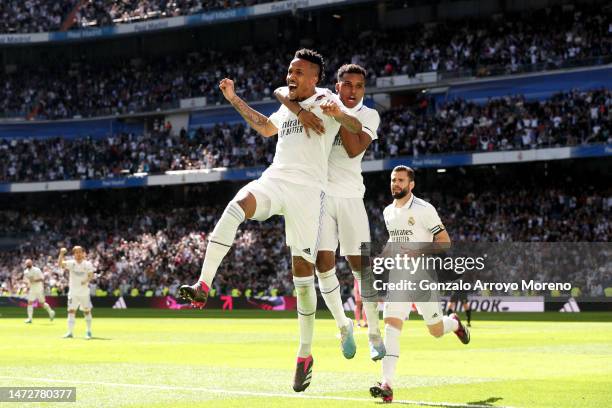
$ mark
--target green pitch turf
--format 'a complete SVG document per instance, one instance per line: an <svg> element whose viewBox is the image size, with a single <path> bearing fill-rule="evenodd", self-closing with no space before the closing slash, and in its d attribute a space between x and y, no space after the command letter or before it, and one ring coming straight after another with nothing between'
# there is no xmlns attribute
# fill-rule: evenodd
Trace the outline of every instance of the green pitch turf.
<svg viewBox="0 0 612 408"><path fill-rule="evenodd" d="M321 312L316 324L313 354L315 360L312 384L305 393L295 394L291 388L297 343L297 322L293 313L264 312L156 311L94 310L93 340L84 340L85 321L78 316L74 339L61 339L67 327L63 316L50 323L44 316L44 311L37 309L33 325L23 324L25 310L0 309L0 386L73 386L77 388L77 403L56 403L0 404L9 407L144 407L148 408L239 407L316 407L377 406L377 401L369 397L368 388L380 378L381 364L368 360L366 329L356 329L357 354L353 360L344 360L340 351L334 322ZM472 330L472 343L464 347L453 334L437 340L429 336L421 320L407 322L403 333L395 390L395 401L404 406L475 407L606 407L612 399L612 314L553 314L476 314Z"/></svg>

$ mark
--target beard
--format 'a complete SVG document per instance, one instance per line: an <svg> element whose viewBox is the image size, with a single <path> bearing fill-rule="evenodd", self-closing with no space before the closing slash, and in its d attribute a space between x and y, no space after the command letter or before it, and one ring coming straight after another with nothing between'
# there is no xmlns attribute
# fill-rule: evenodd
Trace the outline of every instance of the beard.
<svg viewBox="0 0 612 408"><path fill-rule="evenodd" d="M406 188L396 193L392 193L392 197L395 199L401 199L405 197L409 192L408 188Z"/></svg>

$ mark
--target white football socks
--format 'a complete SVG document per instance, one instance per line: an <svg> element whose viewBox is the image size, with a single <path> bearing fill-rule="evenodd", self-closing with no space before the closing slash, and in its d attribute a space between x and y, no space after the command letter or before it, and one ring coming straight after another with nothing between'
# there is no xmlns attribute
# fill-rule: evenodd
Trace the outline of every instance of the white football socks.
<svg viewBox="0 0 612 408"><path fill-rule="evenodd" d="M75 314L68 313L68 333L72 334L75 324Z"/></svg>
<svg viewBox="0 0 612 408"><path fill-rule="evenodd" d="M223 259L233 244L238 227L245 219L245 214L243 210L237 202L233 201L228 204L210 236L199 280L205 282L210 287L220 265Z"/></svg>
<svg viewBox="0 0 612 408"><path fill-rule="evenodd" d="M87 329L88 332L91 332L92 320L92 316L91 312L86 314L85 314L84 318L85 318Z"/></svg>
<svg viewBox="0 0 612 408"><path fill-rule="evenodd" d="M454 319L448 316L443 316L442 320L444 329L444 334L451 332L455 332L459 327L458 322Z"/></svg>
<svg viewBox="0 0 612 408"><path fill-rule="evenodd" d="M327 307L332 314L336 322L338 328L344 327L348 324L350 324L350 319L346 318L340 293L340 284L336 274L336 269L334 268L326 272L317 272L319 288Z"/></svg>
<svg viewBox="0 0 612 408"><path fill-rule="evenodd" d="M401 331L394 327L386 323L385 328L385 337L384 342L386 350L386 354L382 362L383 374L382 383L386 384L391 388L397 364L399 358L400 348L400 339Z"/></svg>
<svg viewBox="0 0 612 408"><path fill-rule="evenodd" d="M352 272L358 284L359 291L361 295L363 304L363 310L366 316L368 324L368 334L373 335L380 336L379 323L378 298L377 292L369 293L374 290L371 288L366 288L366 295L365 297L362 288L362 283L361 272L352 270ZM374 296L367 296L372 294Z"/></svg>
<svg viewBox="0 0 612 408"><path fill-rule="evenodd" d="M311 348L313 336L317 299L314 281L314 276L304 277L295 277L294 275L293 280L297 295L297 308L300 333L300 343L298 351L298 357L305 358L311 355Z"/></svg>
<svg viewBox="0 0 612 408"><path fill-rule="evenodd" d="M27 308L27 315L29 320L32 320L33 314L33 305L28 305Z"/></svg>

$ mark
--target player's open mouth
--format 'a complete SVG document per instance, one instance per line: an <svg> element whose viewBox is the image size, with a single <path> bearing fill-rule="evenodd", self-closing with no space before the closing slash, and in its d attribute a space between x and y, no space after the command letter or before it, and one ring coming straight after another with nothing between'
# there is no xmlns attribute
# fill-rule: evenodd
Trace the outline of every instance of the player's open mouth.
<svg viewBox="0 0 612 408"><path fill-rule="evenodd" d="M289 91L295 91L297 89L297 85L295 84L288 84Z"/></svg>

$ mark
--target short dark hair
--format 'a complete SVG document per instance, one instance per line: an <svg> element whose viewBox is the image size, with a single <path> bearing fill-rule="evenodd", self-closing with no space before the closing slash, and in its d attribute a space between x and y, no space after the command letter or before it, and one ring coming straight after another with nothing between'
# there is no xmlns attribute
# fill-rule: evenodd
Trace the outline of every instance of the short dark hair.
<svg viewBox="0 0 612 408"><path fill-rule="evenodd" d="M405 171L407 174L410 181L414 181L415 179L415 171L411 168L407 166L403 165L398 165L391 171L394 172Z"/></svg>
<svg viewBox="0 0 612 408"><path fill-rule="evenodd" d="M318 78L318 83L322 82L325 76L325 64L322 55L315 51L310 49L302 48L295 52L294 58L301 59L311 62L319 67Z"/></svg>
<svg viewBox="0 0 612 408"><path fill-rule="evenodd" d="M343 76L348 73L351 74L359 74L363 75L364 79L365 80L367 76L367 72L364 68L359 65L355 64L344 64L338 69L337 74L337 81L340 82Z"/></svg>

